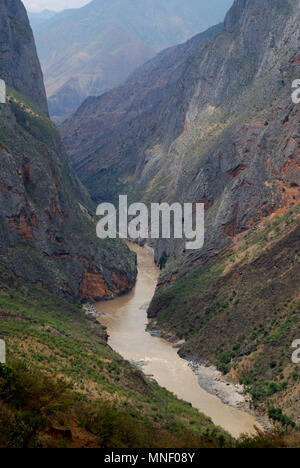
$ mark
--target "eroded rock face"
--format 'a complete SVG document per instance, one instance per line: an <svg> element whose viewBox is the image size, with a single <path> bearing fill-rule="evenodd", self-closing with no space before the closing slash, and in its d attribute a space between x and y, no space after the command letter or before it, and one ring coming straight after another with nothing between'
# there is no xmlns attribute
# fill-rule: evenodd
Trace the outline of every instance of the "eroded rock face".
<svg viewBox="0 0 300 468"><path fill-rule="evenodd" d="M287 210L300 200L299 144L299 107L293 104L291 98L291 82L300 75L299 60L299 1L263 0L252 1L236 0L225 21L223 29L216 37L199 44L199 36L185 45L165 52L143 67L122 87L95 99L91 98L64 124L61 130L75 168L95 199L112 199L121 190L148 201L204 202L206 207L206 240L204 250L185 254L182 242L156 242L156 260L164 252L181 254L178 267L179 276L230 242L237 234L258 224L271 214Z"/></svg>
<svg viewBox="0 0 300 468"><path fill-rule="evenodd" d="M38 60L34 41L32 33L25 8L20 0L1 0L0 5L0 78L5 81L7 85L19 91L30 98L44 113L48 114L48 109L46 96L40 64Z"/></svg>
<svg viewBox="0 0 300 468"><path fill-rule="evenodd" d="M161 148L155 146L158 142L158 136L167 139L169 145L174 139L174 135L179 135L183 129L182 104L177 109L174 95L178 83L190 58L221 30L221 25L209 29L206 33L201 34L184 44L167 50L157 55L157 57L136 71L124 86L115 89L97 98L88 98L72 117L66 120L60 128L66 146L70 155L77 174L88 188L94 200L99 201L115 200L119 194L129 192L138 179L135 175L140 166L145 177L150 182L157 172L160 165ZM157 149L157 157L147 158L147 148L152 146ZM167 102L174 102L175 112L171 115L167 106ZM138 185L144 185L144 181Z"/></svg>
<svg viewBox="0 0 300 468"><path fill-rule="evenodd" d="M20 277L37 284L72 301L99 300L126 292L134 285L136 270L134 257L126 246L120 243L99 241L96 237L96 227L91 218L93 210L89 197L74 175L55 127L43 114L35 114L36 110L22 100L22 95L16 95L14 91L9 91L8 103L0 108L0 131L1 135L0 158L0 217L1 221L0 238L0 263L7 267Z"/></svg>
<svg viewBox="0 0 300 468"><path fill-rule="evenodd" d="M0 35L7 32L9 59L0 60L0 76L5 78L8 84L7 93L7 103L0 105L0 263L20 277L65 298L70 301L100 300L124 293L134 285L136 274L135 257L123 243L97 240L96 227L92 219L94 208L89 196L74 174L56 128L43 111L47 111L43 84L38 73L39 65L35 52L34 42L23 5L18 1L0 1L1 14L0 21L4 26L0 31ZM25 34L25 38L20 34L20 30Z"/></svg>

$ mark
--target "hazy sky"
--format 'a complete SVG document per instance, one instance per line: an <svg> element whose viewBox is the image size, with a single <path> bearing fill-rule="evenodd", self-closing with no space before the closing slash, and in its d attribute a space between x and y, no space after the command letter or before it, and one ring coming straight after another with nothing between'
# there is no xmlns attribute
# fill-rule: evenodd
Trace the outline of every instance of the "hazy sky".
<svg viewBox="0 0 300 468"><path fill-rule="evenodd" d="M30 11L41 11L45 9L53 10L55 11L59 11L63 10L67 8L75 8L80 7L90 2L92 0L22 0L26 8Z"/></svg>

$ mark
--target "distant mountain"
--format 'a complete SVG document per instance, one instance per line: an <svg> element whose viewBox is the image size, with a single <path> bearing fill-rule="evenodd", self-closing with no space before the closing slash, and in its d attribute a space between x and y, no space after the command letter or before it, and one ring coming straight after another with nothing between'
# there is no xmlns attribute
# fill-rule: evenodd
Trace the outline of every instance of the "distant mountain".
<svg viewBox="0 0 300 468"><path fill-rule="evenodd" d="M168 47L182 42L222 20L233 0L212 0L208 3L204 0L142 0L95 0L81 9L66 10L43 22L34 28L39 56L42 64L49 101L50 114L60 120L77 108L85 98L91 95L99 95L125 81L133 70L151 58L158 52Z"/></svg>
<svg viewBox="0 0 300 468"><path fill-rule="evenodd" d="M174 102L174 97L177 92L178 81L184 73L188 63L207 43L221 31L223 27L222 23L196 36L185 43L162 51L156 57L137 69L130 77L123 86L114 89L98 97L90 97L61 125L60 129L63 136L65 145L69 153L76 172L97 203L101 201L117 201L118 193L128 193L132 186L131 182L133 176L140 164L141 150L155 132L159 131L166 136L175 128L177 133L182 131L183 127L181 120L181 102L179 108L166 113L165 103ZM149 160L145 166L146 171L150 165L150 180L153 175L159 160L154 160L154 167Z"/></svg>
<svg viewBox="0 0 300 468"><path fill-rule="evenodd" d="M39 25L52 18L56 13L55 11L44 9L46 10L44 10L40 12L28 12L28 16L30 23L31 27L35 33L35 30Z"/></svg>

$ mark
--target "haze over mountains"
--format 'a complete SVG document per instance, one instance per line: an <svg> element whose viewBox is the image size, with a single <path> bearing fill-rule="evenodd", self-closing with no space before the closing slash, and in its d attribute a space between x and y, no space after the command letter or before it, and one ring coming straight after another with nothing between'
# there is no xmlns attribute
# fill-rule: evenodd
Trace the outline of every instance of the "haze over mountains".
<svg viewBox="0 0 300 468"><path fill-rule="evenodd" d="M28 16L32 29L34 30L40 25L44 22L48 20L58 13L57 12L50 10L44 10L40 12L28 12Z"/></svg>
<svg viewBox="0 0 300 468"><path fill-rule="evenodd" d="M183 2L176 0L94 0L85 7L74 10L66 10L37 25L33 24L39 57L42 65L49 102L50 114L59 121L78 107L85 98L91 95L98 95L122 83L134 69L151 58L158 52L172 45L178 44L222 20L233 0L212 0L208 2L201 0L187 0Z"/></svg>

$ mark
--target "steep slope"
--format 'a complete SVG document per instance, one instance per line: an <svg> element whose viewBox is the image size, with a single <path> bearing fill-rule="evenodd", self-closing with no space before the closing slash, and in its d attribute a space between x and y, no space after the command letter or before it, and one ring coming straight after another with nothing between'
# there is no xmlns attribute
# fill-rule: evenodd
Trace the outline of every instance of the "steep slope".
<svg viewBox="0 0 300 468"><path fill-rule="evenodd" d="M30 30L25 10L20 1L1 1L2 12L1 21L5 24L14 23L8 38L7 48L15 59L25 46L24 55L32 58L30 62L18 61L14 63L5 59L0 64L0 76L6 79L8 84L23 91L24 95L9 87L7 89L7 103L0 106L0 217L1 221L0 240L0 263L19 276L71 301L106 298L126 291L134 285L136 271L135 258L122 243L100 242L96 237L95 226L88 211L92 206L88 195L73 173L56 128L42 111L47 109L46 100L41 98L44 94L44 86L40 75L36 76L32 71L39 70L39 63L36 57L32 33L25 44L23 36L17 33L24 29L29 36ZM19 83L20 76L29 81ZM18 18L19 24L11 18ZM29 98L36 101L36 105Z"/></svg>
<svg viewBox="0 0 300 468"><path fill-rule="evenodd" d="M162 52L149 62L136 71L124 85L109 92L97 98L89 97L74 114L61 125L60 130L73 165L78 175L90 192L92 197L96 201L114 200L117 195L130 190L140 158L141 149L151 141L151 135L158 131L162 133L167 132L172 140L173 126L178 134L182 131L182 125L178 126L176 113L174 120L169 114L165 116L163 129L157 122L157 116L167 103L173 99L174 92L190 58L221 30L222 25L214 27L183 44Z"/></svg>
<svg viewBox="0 0 300 468"><path fill-rule="evenodd" d="M234 445L234 441L225 431L214 426L208 418L143 375L141 371L126 362L106 344L106 333L95 319L87 318L81 308L73 305L17 278L8 271L0 267L0 337L6 341L8 352L8 366L0 365L0 448L56 448L79 447L83 448L184 447L218 447Z"/></svg>
<svg viewBox="0 0 300 468"><path fill-rule="evenodd" d="M173 341L184 338L186 342L180 351L181 355L186 358L214 364L231 380L245 385L252 398L254 407L268 409L270 417L286 426L300 425L299 399L300 395L300 366L292 363L292 343L300 338L299 313L300 307L298 286L300 279L299 248L300 243L300 204L282 217L270 218L258 228L237 236L230 248L221 251L207 262L194 268L188 273L176 281L169 282L162 278L148 314L152 319L150 330L163 330L164 336ZM271 408L281 408L284 418L278 419L278 412L274 413Z"/></svg>
<svg viewBox="0 0 300 468"><path fill-rule="evenodd" d="M187 110L185 124L189 129L179 146L175 143L172 152L181 156L183 174L175 189L177 197L181 198L184 189L189 199L206 201L206 242L204 250L181 259L180 267L171 263L149 311L151 317L157 317L161 328L185 337L187 342L182 351L184 355L214 363L232 378L246 384L255 405L268 407L269 416L285 425L299 425L299 366L291 364L292 342L299 337L298 291L295 287L299 273L297 254L299 247L299 219L296 208L300 201L299 140L299 107L291 102L291 83L300 75L299 62L299 2L236 2L225 23L225 30L201 59L200 66L195 62L190 71L212 78L215 70L221 70L215 82L201 78L192 92ZM239 241L238 234L250 229L255 231ZM229 250L217 250L233 242L239 246ZM183 157L182 146L189 145ZM261 226L255 235L257 225Z"/></svg>
<svg viewBox="0 0 300 468"><path fill-rule="evenodd" d="M0 78L6 81L8 85L29 97L44 113L48 113L47 103L42 74L40 65L37 57L35 45L25 8L19 0L13 0L9 1L1 0L0 3Z"/></svg>
<svg viewBox="0 0 300 468"><path fill-rule="evenodd" d="M169 46L177 44L223 19L226 12L233 0L212 0L209 6L202 0L189 0L182 2L175 0L114 0L93 0L89 5L77 10L65 10L35 29L35 34L38 50L44 73L51 115L60 119L74 111L87 96L99 95L125 81L133 70L154 56L158 52Z"/></svg>
<svg viewBox="0 0 300 468"><path fill-rule="evenodd" d="M285 227L286 220L282 217L300 203L300 149L299 107L291 100L292 82L300 77L299 36L300 2L276 0L236 0L225 21L222 31L203 48L190 56L166 99L161 98L152 115L148 114L137 129L137 145L115 137L113 144L106 134L105 122L114 122L114 117L123 107L114 103L113 96L117 92L121 103L130 94L132 104L138 101L146 79L141 82L139 87L125 86L100 98L101 108L93 112L88 122L88 107L96 104L97 100L89 99L62 128L77 170L96 199L102 199L102 189L89 177L88 168L99 169L98 180L111 172L116 175L118 183L113 197L126 188L131 198L148 202L159 201L204 202L206 209L205 247L200 251L185 252L183 243L160 241L155 243L157 261L164 252L170 257L149 313L166 332L185 338L187 342L182 352L194 358L204 358L211 363L217 362L227 373L233 364L232 377L241 379L248 384L255 402L281 405L291 419L299 424L299 368L293 369L289 348L298 331L297 305L298 295L295 283L298 273L297 253L299 249L298 218L292 232L283 233L277 244L270 242L280 227L274 226L262 232L264 242L254 241L245 261L240 264L230 250L243 232L263 226L269 221ZM85 113L85 128L97 128L98 136L89 135L89 147L79 132L80 113ZM239 363L248 353L251 359L241 369ZM81 148L87 157L80 166L79 152ZM125 167L124 171L113 166L116 160ZM271 415L280 419L280 411L271 411ZM133 105L123 111L137 112ZM248 250L247 238L241 249ZM118 135L118 125L110 131ZM74 151L77 135L78 151ZM111 194L104 191L104 197Z"/></svg>

